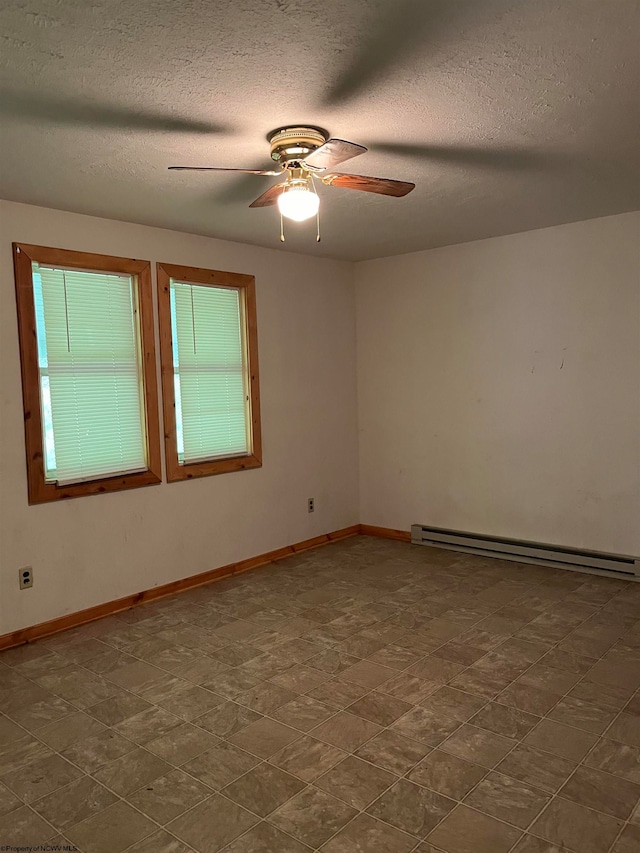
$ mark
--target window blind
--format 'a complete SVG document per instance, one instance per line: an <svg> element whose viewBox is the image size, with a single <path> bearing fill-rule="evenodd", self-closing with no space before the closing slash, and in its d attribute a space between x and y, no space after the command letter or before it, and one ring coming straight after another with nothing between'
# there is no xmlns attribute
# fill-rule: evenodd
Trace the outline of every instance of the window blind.
<svg viewBox="0 0 640 853"><path fill-rule="evenodd" d="M33 263L33 278L45 452L45 477L48 482L72 483L147 469L145 421L136 304L136 279L131 276L88 271L59 269Z"/></svg>
<svg viewBox="0 0 640 853"><path fill-rule="evenodd" d="M204 286L171 280L170 290L178 457L181 464L249 453L247 384L243 337L243 310L239 291L234 288Z"/></svg>

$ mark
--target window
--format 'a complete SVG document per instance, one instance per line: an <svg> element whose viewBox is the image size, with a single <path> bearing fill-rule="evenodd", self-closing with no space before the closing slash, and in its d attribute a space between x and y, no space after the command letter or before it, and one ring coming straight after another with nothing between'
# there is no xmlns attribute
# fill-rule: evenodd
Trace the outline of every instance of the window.
<svg viewBox="0 0 640 853"><path fill-rule="evenodd" d="M175 481L262 466L255 296L255 284L252 276L164 264L157 264L167 479Z"/></svg>
<svg viewBox="0 0 640 853"><path fill-rule="evenodd" d="M161 482L160 444L151 294L150 266L149 262L19 244L14 244L14 255L22 369L29 503L34 503L136 487Z"/></svg>

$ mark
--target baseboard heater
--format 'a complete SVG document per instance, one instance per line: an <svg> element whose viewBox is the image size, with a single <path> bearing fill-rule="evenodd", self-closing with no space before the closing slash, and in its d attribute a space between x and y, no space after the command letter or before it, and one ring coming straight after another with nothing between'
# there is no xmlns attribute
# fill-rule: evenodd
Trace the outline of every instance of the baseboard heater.
<svg viewBox="0 0 640 853"><path fill-rule="evenodd" d="M500 538L415 524L411 528L411 543L417 545L424 545L480 555L561 568L640 581L640 557L629 556L576 549L532 542Z"/></svg>

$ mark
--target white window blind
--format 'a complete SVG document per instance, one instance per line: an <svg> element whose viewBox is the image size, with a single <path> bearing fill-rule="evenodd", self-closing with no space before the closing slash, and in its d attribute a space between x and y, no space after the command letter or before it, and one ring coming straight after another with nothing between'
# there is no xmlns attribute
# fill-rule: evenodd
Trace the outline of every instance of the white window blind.
<svg viewBox="0 0 640 853"><path fill-rule="evenodd" d="M250 450L246 364L243 327L244 313L239 289L198 285L171 280L170 290L178 459L180 464L248 454Z"/></svg>
<svg viewBox="0 0 640 853"><path fill-rule="evenodd" d="M136 278L131 276L79 270L60 269L33 263L33 276L45 458L45 477L48 482L71 483L145 470L147 466L145 421L136 302Z"/></svg>

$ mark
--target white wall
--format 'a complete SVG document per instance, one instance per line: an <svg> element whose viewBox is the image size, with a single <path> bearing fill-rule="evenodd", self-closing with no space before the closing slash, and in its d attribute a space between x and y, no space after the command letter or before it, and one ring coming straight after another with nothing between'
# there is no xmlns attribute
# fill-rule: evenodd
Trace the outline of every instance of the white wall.
<svg viewBox="0 0 640 853"><path fill-rule="evenodd" d="M640 270L639 258L640 214L633 213L358 264L356 270L360 452L360 521L364 523L404 529L415 523L614 552L640 554Z"/></svg>
<svg viewBox="0 0 640 853"><path fill-rule="evenodd" d="M354 301L351 265L184 234L18 204L0 202L0 634L226 564L358 522ZM11 248L13 241L241 272L256 275L264 462L261 469L28 507L27 496L19 359ZM34 567L34 588L22 592L18 587L18 569L26 564ZM307 514L307 497L316 498L315 514Z"/></svg>

